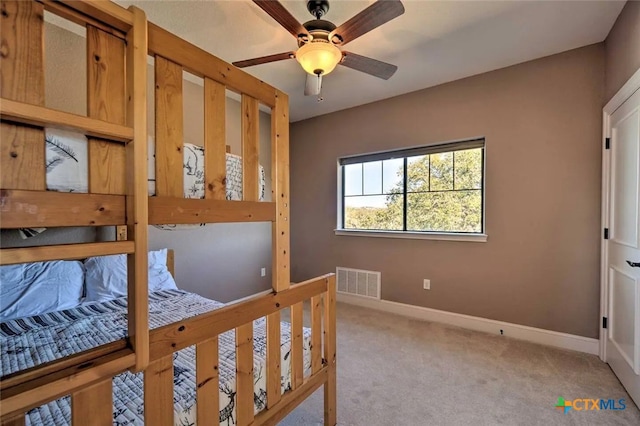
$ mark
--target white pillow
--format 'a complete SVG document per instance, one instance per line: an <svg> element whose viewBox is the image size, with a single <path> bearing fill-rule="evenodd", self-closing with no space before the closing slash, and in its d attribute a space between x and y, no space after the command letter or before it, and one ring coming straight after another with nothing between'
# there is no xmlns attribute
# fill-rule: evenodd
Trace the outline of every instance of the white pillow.
<svg viewBox="0 0 640 426"><path fill-rule="evenodd" d="M83 294L84 274L84 269L81 261L48 261L4 266L0 266L0 322L55 311L73 308L81 303Z"/></svg>
<svg viewBox="0 0 640 426"><path fill-rule="evenodd" d="M84 264L86 272L86 297L85 301L89 302L109 300L127 295L127 265L126 254L109 256L93 257L86 259ZM177 286L166 265L167 249L156 250L148 253L148 288L150 293L163 290L176 290Z"/></svg>

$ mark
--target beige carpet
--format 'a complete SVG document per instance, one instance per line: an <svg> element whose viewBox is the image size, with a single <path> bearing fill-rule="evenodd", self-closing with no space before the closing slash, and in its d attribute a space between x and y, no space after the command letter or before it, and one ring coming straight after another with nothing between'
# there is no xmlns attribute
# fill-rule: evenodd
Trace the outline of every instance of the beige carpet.
<svg viewBox="0 0 640 426"><path fill-rule="evenodd" d="M508 338L398 316L344 304L338 304L338 425L546 425L640 425L640 413L609 368L595 356L533 344ZM627 409L620 411L571 411L565 415L554 407L559 396L567 399L582 398L625 399ZM323 424L323 394L321 388L282 421L282 426Z"/></svg>

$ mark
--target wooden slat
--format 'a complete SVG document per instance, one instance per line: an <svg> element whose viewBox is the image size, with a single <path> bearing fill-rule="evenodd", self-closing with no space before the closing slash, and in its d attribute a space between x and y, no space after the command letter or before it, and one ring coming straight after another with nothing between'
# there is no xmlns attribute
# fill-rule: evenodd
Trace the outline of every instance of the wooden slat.
<svg viewBox="0 0 640 426"><path fill-rule="evenodd" d="M46 185L45 180L45 155L44 134L42 130L14 125L6 122L0 122L0 186L7 188L30 190L44 190ZM25 172L29 170L34 172Z"/></svg>
<svg viewBox="0 0 640 426"><path fill-rule="evenodd" d="M242 125L242 172L243 200L250 201L259 201L259 187L258 183L259 167L259 104L257 100L243 93L241 101L242 115L241 121Z"/></svg>
<svg viewBox="0 0 640 426"><path fill-rule="evenodd" d="M0 62L0 97L7 99L37 105L44 105L43 30L43 5L33 1L19 1L1 0L0 5L2 16L0 28L0 40L2 55ZM45 180L45 150L43 130L19 126L2 122L0 126L0 187L13 189L36 190L44 190L46 185Z"/></svg>
<svg viewBox="0 0 640 426"><path fill-rule="evenodd" d="M90 423L93 426L113 426L113 409L112 378L109 378L94 385L72 393L71 398L72 425L78 425Z"/></svg>
<svg viewBox="0 0 640 426"><path fill-rule="evenodd" d="M222 84L205 77L204 84L205 137L204 142L205 165L204 163L205 183L205 199L226 200L226 147L225 143L226 139L226 93L225 88Z"/></svg>
<svg viewBox="0 0 640 426"><path fill-rule="evenodd" d="M160 426L172 426L174 422L173 397L173 356L170 355L159 359L149 364L144 373L144 423L149 425Z"/></svg>
<svg viewBox="0 0 640 426"><path fill-rule="evenodd" d="M276 204L276 220L272 225L272 288L276 291L282 291L290 286L290 239L289 204L290 200L289 187L289 104L287 95L278 90L276 100L276 105L272 110L271 126L272 130L271 143L272 183L272 199Z"/></svg>
<svg viewBox="0 0 640 426"><path fill-rule="evenodd" d="M5 417L7 418L3 417L0 419L0 425L3 426L24 426L25 424L25 414L23 413L18 413L18 414L11 416Z"/></svg>
<svg viewBox="0 0 640 426"><path fill-rule="evenodd" d="M121 31L75 9L71 8L56 0L36 0L43 3L45 10L77 24L83 27L90 25L125 40L126 35L125 32Z"/></svg>
<svg viewBox="0 0 640 426"><path fill-rule="evenodd" d="M317 373L312 376L297 389L286 392L283 396L281 402L271 409L264 410L255 416L254 426L264 425L275 426L303 401L309 397L313 393L327 380L327 368L325 367Z"/></svg>
<svg viewBox="0 0 640 426"><path fill-rule="evenodd" d="M134 243L129 241L118 241L116 242L88 243L78 244L71 244L17 248L0 249L0 265L4 265L44 261L55 260L65 260L82 259L94 256L102 256L134 252Z"/></svg>
<svg viewBox="0 0 640 426"><path fill-rule="evenodd" d="M253 421L254 415L253 359L253 323L249 322L236 328L236 393L236 413L237 425L242 426L248 425Z"/></svg>
<svg viewBox="0 0 640 426"><path fill-rule="evenodd" d="M87 72L88 76L87 93L87 111L89 117L124 126L126 122L126 90L125 67L125 42L120 38L89 25L87 29ZM101 140L89 139L89 192L96 193L126 194L126 150L124 146L107 143Z"/></svg>
<svg viewBox="0 0 640 426"><path fill-rule="evenodd" d="M322 367L322 295L316 295L311 298L311 328L312 332L311 339L311 365L312 373L318 372Z"/></svg>
<svg viewBox="0 0 640 426"><path fill-rule="evenodd" d="M196 345L196 381L197 423L206 425L219 424L219 358L218 335Z"/></svg>
<svg viewBox="0 0 640 426"><path fill-rule="evenodd" d="M133 139L133 129L124 125L109 123L98 119L90 118L49 108L11 100L3 97L0 101L0 115L2 119L24 124L42 127L48 127L72 130L85 134L90 137L101 138L116 142L127 142Z"/></svg>
<svg viewBox="0 0 640 426"><path fill-rule="evenodd" d="M175 280L175 253L173 249L168 249L167 252L167 259L166 263L168 271L169 271L174 278Z"/></svg>
<svg viewBox="0 0 640 426"><path fill-rule="evenodd" d="M2 16L2 24L0 28L0 36L2 40L2 60L0 64L1 83L0 92L2 97L37 105L44 105L45 100L44 95L43 21L44 14L43 5L33 1L21 1L1 0L0 5Z"/></svg>
<svg viewBox="0 0 640 426"><path fill-rule="evenodd" d="M26 383L39 377L42 377L78 365L82 365L108 354L128 348L125 338L117 341L106 344L90 350L45 363L4 376L0 382L0 390L3 391L11 387Z"/></svg>
<svg viewBox="0 0 640 426"><path fill-rule="evenodd" d="M292 339L291 354L292 388L295 389L302 385L304 378L304 371L303 366L304 362L303 357L303 302L299 302L291 306L291 333Z"/></svg>
<svg viewBox="0 0 640 426"><path fill-rule="evenodd" d="M88 1L66 0L59 0L64 4L84 14L92 17L122 32L127 32L132 26L134 22L134 18L131 12L112 2L108 1Z"/></svg>
<svg viewBox="0 0 640 426"><path fill-rule="evenodd" d="M0 193L0 211L3 215L0 225L4 228L42 227L91 226L98 226L117 225L125 222L125 200L123 196L94 194L64 193L45 191L34 191L6 190L2 189Z"/></svg>
<svg viewBox="0 0 640 426"><path fill-rule="evenodd" d="M136 372L144 369L149 361L148 288L148 217L147 190L148 183L147 150L147 30L147 21L143 11L133 6L128 9L133 17L134 26L127 34L126 66L127 70L127 125L134 128L134 142L127 145L126 157L127 205L127 237L135 243L135 253L128 256L128 324L129 340L136 353Z"/></svg>
<svg viewBox="0 0 640 426"><path fill-rule="evenodd" d="M336 347L337 343L336 312L336 287L335 274L332 274L327 277L327 291L324 296L324 357L327 364L328 372L328 376L324 388L324 422L325 426L333 426L337 424L337 390Z"/></svg>
<svg viewBox="0 0 640 426"><path fill-rule="evenodd" d="M267 408L273 407L280 401L282 389L281 388L281 327L280 318L281 320L280 310L267 316L267 369L266 376Z"/></svg>
<svg viewBox="0 0 640 426"><path fill-rule="evenodd" d="M108 122L124 125L126 121L126 104L125 41L114 36L98 28L91 26L87 26L87 56L88 90L87 103L88 116Z"/></svg>
<svg viewBox="0 0 640 426"><path fill-rule="evenodd" d="M20 411L25 412L31 409L104 379L118 374L133 366L135 361L135 355L127 348L101 357L85 363L72 366L55 372L46 376L38 377L30 381L4 390L0 396L3 414L8 414Z"/></svg>
<svg viewBox="0 0 640 426"><path fill-rule="evenodd" d="M267 222L275 219L275 203L263 202L212 200L189 199L169 197L149 197L149 224L153 225L160 224L188 224L211 223L240 222Z"/></svg>
<svg viewBox="0 0 640 426"><path fill-rule="evenodd" d="M320 277L296 285L285 291L258 296L206 313L189 318L179 322L151 330L150 335L150 359L154 360L169 355L174 352L230 330L259 318L273 313L285 306L291 305L326 291L327 283L325 277Z"/></svg>
<svg viewBox="0 0 640 426"><path fill-rule="evenodd" d="M183 66L185 70L202 78L207 77L220 83L238 93L244 93L257 99L262 103L270 107L275 106L275 88L259 80L246 72L235 67L199 48L154 24L149 23L149 55L159 55Z"/></svg>
<svg viewBox="0 0 640 426"><path fill-rule="evenodd" d="M183 93L182 88L183 76L182 67L160 56L155 56L155 63L155 166L156 196L184 197L183 178Z"/></svg>

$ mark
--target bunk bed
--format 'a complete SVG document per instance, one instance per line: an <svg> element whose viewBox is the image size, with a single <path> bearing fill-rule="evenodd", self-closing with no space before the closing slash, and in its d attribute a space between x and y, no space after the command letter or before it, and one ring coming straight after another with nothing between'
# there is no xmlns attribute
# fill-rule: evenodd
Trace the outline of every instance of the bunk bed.
<svg viewBox="0 0 640 426"><path fill-rule="evenodd" d="M0 265L9 265L125 254L127 265L126 304L118 309L128 330L125 338L5 374L0 381L0 420L3 425L21 425L38 421L34 414L63 400L72 424L112 425L117 418L152 425L173 425L181 391L195 396L190 422L201 424L275 424L318 388L324 387L324 424L336 425L335 280L331 274L291 286L289 266L288 103L287 95L149 22L139 8L124 9L107 1L2 1L2 46L0 102L0 226L4 229L91 226L113 226L118 229L116 241L5 249L0 250ZM272 222L273 292L224 306L174 290L148 294L148 225L250 222ZM44 103L43 16L45 10L86 27L87 55L87 117L45 107ZM205 129L204 152L204 198L185 198L183 170L182 75L184 70L204 80ZM46 191L45 128L71 129L87 136L88 176L87 194ZM227 88L241 95L242 125L242 200L226 199L225 98ZM258 125L259 103L271 108L271 168L272 202L260 202ZM155 196L148 197L147 92L147 55L154 57L155 119ZM175 297L192 297L203 309L158 323L153 315L158 304ZM122 382L130 383L133 376L137 382L138 405L113 409L126 394ZM220 390L234 399L234 418L225 415ZM175 373L190 370L189 391L174 382ZM302 325L304 301L310 301L311 327L306 330ZM263 391L256 402L254 376L264 376ZM290 323L281 323L281 310L290 309ZM256 335L262 346L256 352ZM287 354L287 366L283 360L283 347ZM232 355L219 356L230 348ZM225 365L227 357L236 361Z"/></svg>

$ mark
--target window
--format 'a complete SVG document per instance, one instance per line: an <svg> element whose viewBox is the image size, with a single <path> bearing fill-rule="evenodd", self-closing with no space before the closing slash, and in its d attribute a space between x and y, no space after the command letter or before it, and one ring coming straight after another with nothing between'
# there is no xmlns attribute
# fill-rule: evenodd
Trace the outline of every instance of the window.
<svg viewBox="0 0 640 426"><path fill-rule="evenodd" d="M457 142L342 158L339 162L339 174L341 178L339 224L340 231L392 231L404 233L417 233L484 234L484 138L467 141Z"/></svg>

